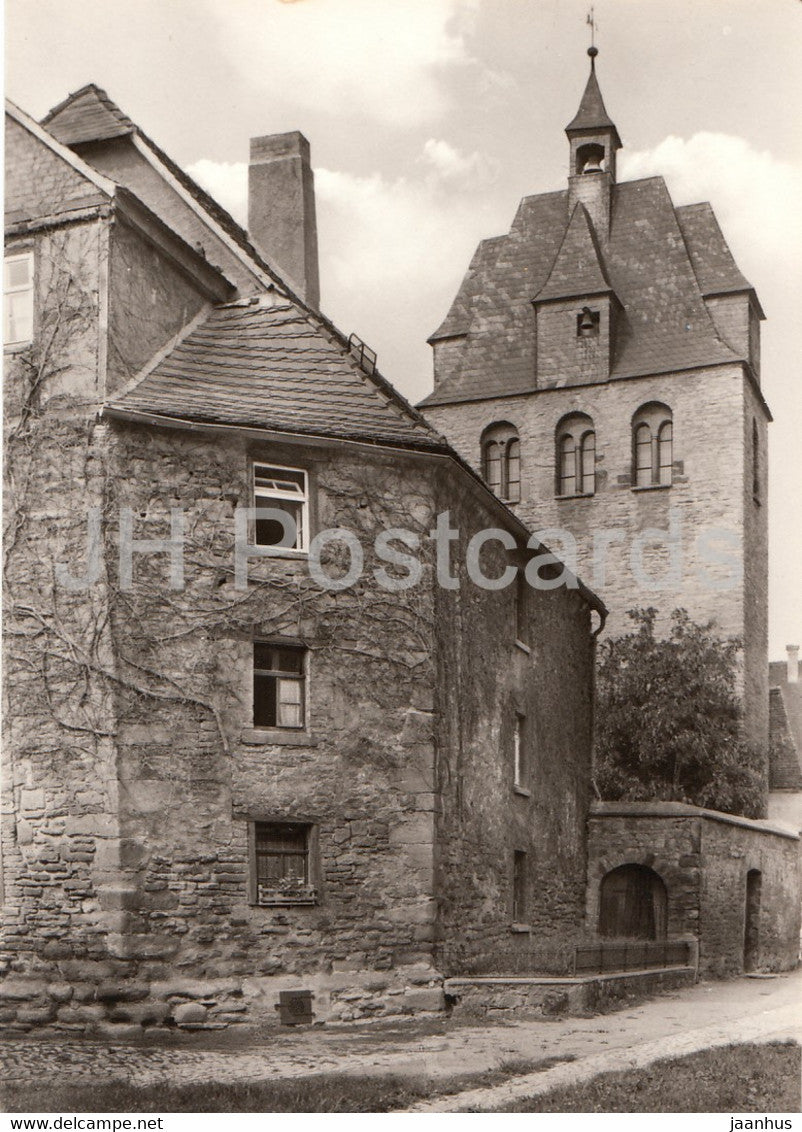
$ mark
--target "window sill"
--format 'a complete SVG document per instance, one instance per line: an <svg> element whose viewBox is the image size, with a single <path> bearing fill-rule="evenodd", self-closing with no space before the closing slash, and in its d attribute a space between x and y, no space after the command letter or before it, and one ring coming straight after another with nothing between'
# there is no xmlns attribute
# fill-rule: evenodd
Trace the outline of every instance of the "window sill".
<svg viewBox="0 0 802 1132"><path fill-rule="evenodd" d="M517 795L522 797L531 798L531 791L528 789L518 784L513 784L513 792Z"/></svg>
<svg viewBox="0 0 802 1132"><path fill-rule="evenodd" d="M531 934L531 924L514 922L510 924L510 934Z"/></svg>
<svg viewBox="0 0 802 1132"><path fill-rule="evenodd" d="M526 644L522 641L517 638L514 643L515 647L517 648L529 656L531 653L531 647Z"/></svg>
<svg viewBox="0 0 802 1132"><path fill-rule="evenodd" d="M670 490L674 484L652 484L648 485L633 486L629 489L633 492L638 492L665 491Z"/></svg>
<svg viewBox="0 0 802 1132"><path fill-rule="evenodd" d="M241 742L248 745L275 745L317 747L317 741L308 731L283 729L245 728L240 733Z"/></svg>
<svg viewBox="0 0 802 1132"><path fill-rule="evenodd" d="M571 500L588 499L594 498L596 492L579 492L581 493L563 494L555 494L555 500L559 502Z"/></svg>
<svg viewBox="0 0 802 1132"><path fill-rule="evenodd" d="M314 889L303 893L293 894L278 893L274 896L266 896L255 901L251 901L251 906L258 908L313 906L318 904L317 894Z"/></svg>
<svg viewBox="0 0 802 1132"><path fill-rule="evenodd" d="M310 555L308 549L300 549L285 547L277 547L255 543L251 545L256 547L260 553L251 557L257 559L268 558L305 559Z"/></svg>
<svg viewBox="0 0 802 1132"><path fill-rule="evenodd" d="M32 346L32 340L18 343L4 343L4 354L13 354L20 353Z"/></svg>

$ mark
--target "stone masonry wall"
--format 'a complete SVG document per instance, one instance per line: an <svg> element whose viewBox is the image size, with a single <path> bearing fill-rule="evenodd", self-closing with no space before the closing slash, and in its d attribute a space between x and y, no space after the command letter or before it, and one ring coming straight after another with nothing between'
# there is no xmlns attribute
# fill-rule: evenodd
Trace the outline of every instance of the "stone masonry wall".
<svg viewBox="0 0 802 1132"><path fill-rule="evenodd" d="M480 436L497 419L511 422L521 437L522 501L514 508L535 531L567 530L568 538L543 536L570 566L575 553L576 573L602 597L611 612L605 633L614 636L629 630L627 611L634 606L658 607L658 626L667 624L672 609L683 606L694 620L705 622L712 617L723 636L746 636L743 687L749 734L763 749L767 749L768 707L765 642L767 595L765 502L758 508L751 497L751 418L758 419L763 461L766 453L765 417L747 388L741 366L735 366L542 391L515 397L427 408L427 417L474 467L480 467ZM631 480L632 451L631 422L635 410L654 400L672 409L674 428L674 480L672 488L634 489ZM555 428L562 417L572 411L583 411L593 419L596 433L596 493L593 497L555 498ZM633 573L633 556L644 567L641 581Z"/></svg>
<svg viewBox="0 0 802 1132"><path fill-rule="evenodd" d="M619 865L633 863L653 868L666 884L668 899L667 938L696 938L699 942L700 973L719 977L743 972L744 966L746 875L751 870L760 870L762 879L757 966L763 970L787 970L797 964L800 909L800 862L798 837L778 827L673 803L594 803L589 824L587 919L589 931L598 925L600 884L605 874Z"/></svg>
<svg viewBox="0 0 802 1132"><path fill-rule="evenodd" d="M437 963L448 975L565 970L577 933L582 931L585 877L585 824L590 780L593 646L589 607L576 591L526 589L524 616L516 615L516 584L494 594L466 583L456 592L438 589L440 662L443 678L439 686L439 781L442 794L438 826L438 887L440 907ZM459 508L451 507L452 524L464 533L460 554L468 537L480 528L481 515L469 499ZM526 853L523 903L513 923L513 852ZM521 739L523 770L519 786L514 783L514 735L517 717L522 719ZM496 544L488 544L487 574L498 576L508 561Z"/></svg>

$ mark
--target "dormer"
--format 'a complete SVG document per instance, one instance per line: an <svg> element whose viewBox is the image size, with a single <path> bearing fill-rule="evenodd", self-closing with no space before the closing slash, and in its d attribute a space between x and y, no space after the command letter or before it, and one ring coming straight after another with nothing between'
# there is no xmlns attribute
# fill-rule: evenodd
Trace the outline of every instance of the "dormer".
<svg viewBox="0 0 802 1132"><path fill-rule="evenodd" d="M622 144L615 125L607 113L595 73L595 59L599 50L592 46L588 51L591 61L591 70L577 113L566 129L570 145L569 168L569 213L573 213L576 204L581 203L588 209L599 237L606 241L609 231L610 202L611 188L616 176L616 153Z"/></svg>
<svg viewBox="0 0 802 1132"><path fill-rule="evenodd" d="M578 203L574 209L564 237L545 284L533 299L536 318L536 381L539 388L591 383L608 380L613 357L616 325L621 307L609 279L600 246L585 204Z"/></svg>

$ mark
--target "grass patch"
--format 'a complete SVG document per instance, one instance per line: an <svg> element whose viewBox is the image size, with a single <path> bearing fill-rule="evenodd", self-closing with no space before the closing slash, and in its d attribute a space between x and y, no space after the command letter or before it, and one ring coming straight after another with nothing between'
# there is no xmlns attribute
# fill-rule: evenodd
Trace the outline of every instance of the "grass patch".
<svg viewBox="0 0 802 1132"><path fill-rule="evenodd" d="M406 1077L398 1075L364 1076L337 1074L235 1084L211 1083L195 1085L157 1085L141 1087L120 1083L100 1085L5 1085L0 1090L3 1112L100 1112L104 1113L173 1112L294 1112L307 1113L330 1112L386 1112L405 1108L425 1099L498 1084L517 1076L548 1068L567 1058L550 1058L538 1060L510 1060L489 1071L441 1078Z"/></svg>
<svg viewBox="0 0 802 1132"><path fill-rule="evenodd" d="M564 1087L499 1108L466 1111L527 1112L625 1112L772 1113L800 1111L800 1072L802 1068L802 1049L794 1042L764 1044L742 1044L701 1051L680 1058L664 1059L644 1068L603 1074L584 1083Z"/></svg>

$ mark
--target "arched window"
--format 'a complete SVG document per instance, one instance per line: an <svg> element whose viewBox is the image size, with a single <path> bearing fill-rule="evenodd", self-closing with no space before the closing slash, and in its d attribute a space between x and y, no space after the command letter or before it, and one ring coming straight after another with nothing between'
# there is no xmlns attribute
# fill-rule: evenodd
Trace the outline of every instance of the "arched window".
<svg viewBox="0 0 802 1132"><path fill-rule="evenodd" d="M558 425L556 433L556 476L555 488L557 496L593 495L595 491L595 434L591 418L584 414L576 413L564 418Z"/></svg>
<svg viewBox="0 0 802 1132"><path fill-rule="evenodd" d="M520 502L521 492L521 471L520 442L517 430L510 424L503 422L489 426L483 434L481 443L483 476L491 490L506 502L515 503Z"/></svg>
<svg viewBox="0 0 802 1132"><path fill-rule="evenodd" d="M758 500L760 496L759 452L759 433L756 420L753 419L752 426L752 483L753 497Z"/></svg>
<svg viewBox="0 0 802 1132"><path fill-rule="evenodd" d="M670 486L673 479L673 426L671 410L665 404L651 403L640 408L633 417L632 424L633 450L633 483L638 487Z"/></svg>
<svg viewBox="0 0 802 1132"><path fill-rule="evenodd" d="M599 935L606 937L649 939L660 939L666 937L667 903L666 886L661 878L653 869L637 864L625 864L610 871L602 878L600 892Z"/></svg>

